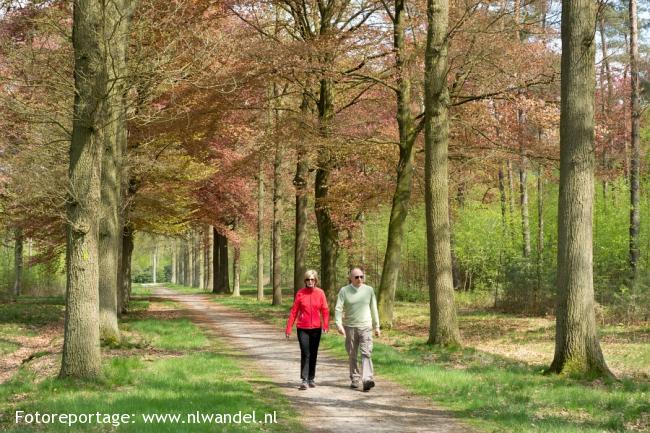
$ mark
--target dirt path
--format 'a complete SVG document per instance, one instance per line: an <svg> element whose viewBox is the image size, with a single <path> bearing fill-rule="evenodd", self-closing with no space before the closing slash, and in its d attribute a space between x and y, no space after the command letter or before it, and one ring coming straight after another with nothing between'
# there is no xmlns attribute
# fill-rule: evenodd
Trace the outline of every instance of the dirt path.
<svg viewBox="0 0 650 433"><path fill-rule="evenodd" d="M399 432L468 433L472 430L456 421L450 413L435 407L423 398L412 395L399 385L383 379L380 371L376 373L377 387L366 393L349 388L347 363L329 356L324 349L319 350L316 380L318 387L304 391L298 391L300 354L294 331L292 340L286 341L282 330L257 320L245 313L211 302L208 297L200 295L183 295L160 287L154 294L182 303L188 310L193 319L201 322L217 331L219 335L252 359L263 374L271 379L288 398L299 414L302 423L312 432L359 433Z"/></svg>

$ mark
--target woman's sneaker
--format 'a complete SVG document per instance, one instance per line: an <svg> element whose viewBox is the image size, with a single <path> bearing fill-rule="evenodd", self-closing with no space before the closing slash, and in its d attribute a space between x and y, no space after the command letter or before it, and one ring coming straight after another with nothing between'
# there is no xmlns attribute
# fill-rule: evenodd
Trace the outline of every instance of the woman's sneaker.
<svg viewBox="0 0 650 433"><path fill-rule="evenodd" d="M358 380L353 380L350 385L350 388L356 389L359 388L360 383L359 382Z"/></svg>
<svg viewBox="0 0 650 433"><path fill-rule="evenodd" d="M299 386L299 390L306 390L308 386L308 382L306 381L302 381L301 385Z"/></svg>
<svg viewBox="0 0 650 433"><path fill-rule="evenodd" d="M368 391L375 386L375 384L373 380L363 381L363 391L366 392Z"/></svg>
<svg viewBox="0 0 650 433"><path fill-rule="evenodd" d="M311 388L315 388L316 386L315 381L313 380L309 380L308 382L308 386Z"/></svg>

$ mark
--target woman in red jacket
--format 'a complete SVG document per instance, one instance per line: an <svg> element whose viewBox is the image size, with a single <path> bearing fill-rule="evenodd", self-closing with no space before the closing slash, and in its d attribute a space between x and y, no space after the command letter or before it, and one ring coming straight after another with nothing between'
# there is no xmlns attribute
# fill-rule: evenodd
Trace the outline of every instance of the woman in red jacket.
<svg viewBox="0 0 650 433"><path fill-rule="evenodd" d="M326 297L322 289L317 287L318 279L316 271L307 270L304 281L306 286L297 292L287 323L285 334L289 339L294 322L297 318L297 329L298 339L301 351L301 376L302 382L299 389L305 390L309 387L316 387L314 380L318 349L322 332L327 333L329 328L329 312Z"/></svg>

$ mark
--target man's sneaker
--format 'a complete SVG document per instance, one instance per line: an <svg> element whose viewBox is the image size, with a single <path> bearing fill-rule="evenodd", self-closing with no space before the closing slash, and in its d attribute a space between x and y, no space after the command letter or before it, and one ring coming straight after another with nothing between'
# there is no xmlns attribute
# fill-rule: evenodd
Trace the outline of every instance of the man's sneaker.
<svg viewBox="0 0 650 433"><path fill-rule="evenodd" d="M363 381L363 391L366 392L368 391L375 386L375 384L373 380Z"/></svg>
<svg viewBox="0 0 650 433"><path fill-rule="evenodd" d="M316 386L315 381L313 380L309 380L308 382L308 386L311 388L315 388Z"/></svg>
<svg viewBox="0 0 650 433"><path fill-rule="evenodd" d="M350 388L356 389L359 388L359 381L357 380L353 380L350 385Z"/></svg>
<svg viewBox="0 0 650 433"><path fill-rule="evenodd" d="M308 382L306 381L302 381L301 385L299 386L299 390L306 390L308 386Z"/></svg>

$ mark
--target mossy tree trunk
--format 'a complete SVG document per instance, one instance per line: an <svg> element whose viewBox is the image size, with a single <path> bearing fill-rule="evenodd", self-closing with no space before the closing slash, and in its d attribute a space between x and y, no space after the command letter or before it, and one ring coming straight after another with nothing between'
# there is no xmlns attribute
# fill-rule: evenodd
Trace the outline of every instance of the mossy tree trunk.
<svg viewBox="0 0 650 433"><path fill-rule="evenodd" d="M63 354L60 377L95 378L101 374L101 360L99 340L99 213L101 202L101 169L103 149L104 116L108 81L105 60L105 46L103 36L105 13L103 4L86 0L76 0L73 4L73 23L74 75L75 89L72 136L70 148L69 183L67 201L66 309L65 317Z"/></svg>
<svg viewBox="0 0 650 433"><path fill-rule="evenodd" d="M607 376L611 375L603 356L597 334L594 307L592 233L595 159L594 142L595 34L598 4L592 0L563 0L562 7L561 108L560 133L560 180L558 222L558 299L556 315L555 355L548 372Z"/></svg>
<svg viewBox="0 0 650 433"><path fill-rule="evenodd" d="M448 29L449 7L448 0L427 0L427 14L428 24L425 57L425 196L427 239L428 282L430 298L430 318L429 343L440 345L458 345L460 341L454 297L452 270L448 197L448 140L449 136L448 117L449 94L447 85L448 57Z"/></svg>

